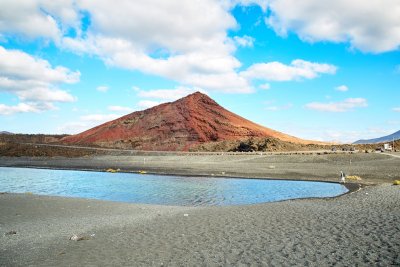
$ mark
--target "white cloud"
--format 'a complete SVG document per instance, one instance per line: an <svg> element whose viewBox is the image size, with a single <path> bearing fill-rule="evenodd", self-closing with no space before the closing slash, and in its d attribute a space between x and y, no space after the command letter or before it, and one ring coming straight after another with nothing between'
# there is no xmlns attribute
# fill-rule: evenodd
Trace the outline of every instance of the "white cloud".
<svg viewBox="0 0 400 267"><path fill-rule="evenodd" d="M140 0L136 1L122 0L117 4L103 0L82 1L68 0L59 0L21 1L3 0L0 12L0 32L4 35L19 35L30 38L44 37L53 40L58 44L66 41L65 45L79 49L96 48L93 52L101 56L113 56L111 51L104 51L98 46L87 46L90 35L95 39L101 36L114 38L116 43L125 41L134 46L139 54L150 56L185 54L189 51L207 50L215 48L226 52L227 39L226 30L238 28L234 17L228 12L237 5L245 6L259 5L263 11L270 10L265 22L280 35L286 35L288 31L293 31L304 40L312 42L321 41L350 42L351 46L363 51L378 52L397 50L400 44L400 2L396 0L370 0L367 6L363 0L343 1L335 1L328 5L318 0L299 1L293 0L185 0L180 1ZM91 23L88 30L82 28L81 24L82 11L90 13ZM77 33L77 38L62 39L71 28ZM225 56L231 56L229 51Z"/></svg>
<svg viewBox="0 0 400 267"><path fill-rule="evenodd" d="M227 35L227 30L236 28L237 24L234 18L221 2L213 0L203 0L165 1L153 0L136 2L138 1L120 0L117 5L111 2L97 0L80 2L79 7L90 13L91 17L91 24L85 35L77 38L64 37L62 41L63 46L77 52L93 54L98 56L110 65L133 70L138 70L144 73L156 75L170 79L189 86L196 86L211 90L215 90L231 92L251 92L250 85L236 74L236 69L242 65L233 55L235 48L234 42ZM228 76L233 82L226 85L223 81Z"/></svg>
<svg viewBox="0 0 400 267"><path fill-rule="evenodd" d="M142 100L140 101L139 101L137 105L138 105L138 107L145 109L153 107L158 105L162 103L161 102L148 100Z"/></svg>
<svg viewBox="0 0 400 267"><path fill-rule="evenodd" d="M206 93L205 91L199 88L178 87L174 89L158 89L146 91L142 90L139 91L138 94L139 97L148 98L153 98L166 100L171 101L179 99L195 92L200 91L204 93Z"/></svg>
<svg viewBox="0 0 400 267"><path fill-rule="evenodd" d="M80 72L73 72L64 67L60 66L53 68L48 61L41 59L32 57L32 56L24 52L17 50L8 50L1 46L0 47L0 72L2 77L8 77L12 81L39 81L43 83L75 83L79 81L80 76Z"/></svg>
<svg viewBox="0 0 400 267"><path fill-rule="evenodd" d="M132 70L138 70L144 73L164 77L188 86L196 86L212 90L244 93L253 92L248 82L240 77L236 71L242 64L232 55L236 48L232 39L227 36L227 31L238 27L236 21L229 11L227 6L216 0L191 0L175 1L143 0L139 1L121 0L117 4L105 0L81 1L66 0L60 1L41 0L36 2L32 1L3 1L0 16L1 25L0 33L9 33L31 38L42 37L52 40L59 46L73 51L97 56L109 65ZM81 25L82 10L90 15L90 26L85 30ZM237 1L240 5L260 4L266 6L260 1ZM66 34L71 28L76 32L76 36L72 37ZM222 82L227 78L231 79L229 85ZM252 39L247 38L247 46Z"/></svg>
<svg viewBox="0 0 400 267"><path fill-rule="evenodd" d="M40 0L36 1L28 0L17 1L9 0L2 0L1 3L2 8L0 10L0 31L5 37L10 36L20 36L24 38L34 39L43 37L52 40L57 43L59 42L63 34L69 31L67 30L74 29L79 35L80 31L80 15L75 0L61 0L57 1L49 0Z"/></svg>
<svg viewBox="0 0 400 267"><path fill-rule="evenodd" d="M35 105L24 103L19 103L19 104L14 106L10 106L2 104L0 104L0 115L9 115L17 113L37 112L40 112L40 108L39 110Z"/></svg>
<svg viewBox="0 0 400 267"><path fill-rule="evenodd" d="M304 106L308 109L321 111L328 112L346 112L351 110L355 108L366 107L368 106L367 101L366 99L362 98L348 98L343 101L339 102L322 103L316 102L309 103Z"/></svg>
<svg viewBox="0 0 400 267"><path fill-rule="evenodd" d="M246 7L256 5L260 6L261 9L265 12L268 6L268 4L269 0L220 0L221 3L228 9L230 9L238 5L241 6Z"/></svg>
<svg viewBox="0 0 400 267"><path fill-rule="evenodd" d="M48 103L49 102L72 102L76 100L77 99L65 91L55 88L37 88L33 90L28 90L20 91L16 93L18 97L22 100L26 100L42 102Z"/></svg>
<svg viewBox="0 0 400 267"><path fill-rule="evenodd" d="M14 34L32 38L40 37L53 41L57 46L79 53L97 56L108 65L131 70L137 70L147 74L160 76L177 82L188 87L199 87L208 90L236 93L249 93L254 92L248 76L244 77L238 73L241 63L234 55L237 46L253 46L254 38L247 36L229 38L228 31L238 29L237 22L230 12L235 5L245 6L258 5L266 12L269 0L186 0L176 1L142 0L133 1L127 0L118 0L118 5L113 2L103 0L81 1L70 0L54 1L49 0L33 1L16 1L4 0L0 12L0 34ZM288 80L302 78L316 77L318 73L327 73L323 70L318 70L319 66L287 66L278 62L271 62L269 67L279 67L289 69L290 74L269 73L274 80ZM90 23L87 28L82 26L81 18L85 12L90 16ZM268 67L256 63L251 70ZM308 62L300 60L291 64L304 64ZM76 33L73 37L69 34L72 30Z"/></svg>
<svg viewBox="0 0 400 267"><path fill-rule="evenodd" d="M339 85L341 86L337 86L335 89L335 90L345 92L349 90L349 88L345 85Z"/></svg>
<svg viewBox="0 0 400 267"><path fill-rule="evenodd" d="M260 85L259 84L259 88L265 90L269 90L271 87L269 83L265 83Z"/></svg>
<svg viewBox="0 0 400 267"><path fill-rule="evenodd" d="M301 39L311 42L321 41L342 42L349 42L353 47L366 52L373 52L377 53L396 50L400 47L400 1L394 0L370 0L367 5L364 0L342 1L331 1L328 6L324 1L316 0L301 1L291 0L271 0L269 4L271 15L266 18L266 23L274 29L279 35L286 36L288 31L292 31L299 35Z"/></svg>
<svg viewBox="0 0 400 267"><path fill-rule="evenodd" d="M106 86L102 85L104 86L98 86L96 89L97 91L102 92L106 92L110 89L108 88L110 87Z"/></svg>
<svg viewBox="0 0 400 267"><path fill-rule="evenodd" d="M58 88L57 85L63 83L71 84L79 81L80 72L73 72L63 66L52 67L48 61L33 57L26 53L16 50L8 50L0 46L0 92L4 92L16 95L20 100L25 102L9 108L15 112L35 112L54 108L53 102L70 102L75 101L75 97L65 91Z"/></svg>
<svg viewBox="0 0 400 267"><path fill-rule="evenodd" d="M396 112L400 112L400 107L394 107L392 110Z"/></svg>
<svg viewBox="0 0 400 267"><path fill-rule="evenodd" d="M255 39L252 37L245 35L243 37L235 36L233 39L238 46L245 47L253 47Z"/></svg>
<svg viewBox="0 0 400 267"><path fill-rule="evenodd" d="M117 106L108 106L107 109L111 111L120 112L131 112L135 110L129 107Z"/></svg>
<svg viewBox="0 0 400 267"><path fill-rule="evenodd" d="M298 59L292 61L290 65L286 65L279 62L258 63L251 66L246 70L241 73L242 76L247 78L254 79L258 79L270 81L289 81L303 79L312 79L318 77L319 74L336 74L337 67L329 64L321 63L316 63Z"/></svg>

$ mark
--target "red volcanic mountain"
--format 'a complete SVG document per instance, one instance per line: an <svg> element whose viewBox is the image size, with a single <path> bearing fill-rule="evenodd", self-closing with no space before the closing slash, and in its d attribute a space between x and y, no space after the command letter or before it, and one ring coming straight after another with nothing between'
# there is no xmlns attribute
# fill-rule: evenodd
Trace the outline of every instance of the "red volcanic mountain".
<svg viewBox="0 0 400 267"><path fill-rule="evenodd" d="M245 139L251 137L273 137L282 140L296 143L307 144L312 142L287 135L277 131L261 126L243 118L227 110L222 107L209 97L199 92L197 92L173 102L162 104L146 110L132 113L117 119L98 126L76 135L69 136L62 139L63 143L83 145L96 145L104 147L120 148L144 150L177 151L183 151L187 150L191 147L208 142L228 140L236 140Z"/></svg>

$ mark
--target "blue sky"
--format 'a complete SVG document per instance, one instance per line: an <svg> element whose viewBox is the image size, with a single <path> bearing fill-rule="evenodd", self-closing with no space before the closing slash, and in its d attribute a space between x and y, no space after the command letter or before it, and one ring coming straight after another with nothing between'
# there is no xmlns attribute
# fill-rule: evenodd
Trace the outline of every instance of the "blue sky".
<svg viewBox="0 0 400 267"><path fill-rule="evenodd" d="M0 130L18 133L76 133L131 112L174 100L196 91L204 92L228 109L259 124L302 138L329 141L351 142L358 139L376 137L392 133L400 129L400 2L391 0L373 1L367 6L360 0L348 2L336 1L327 5L318 0L310 0L303 3L293 0L198 0L168 1L157 0L135 1L122 0L117 2L102 0L67 0L63 1L39 0L14 1L2 0L0 12Z"/></svg>

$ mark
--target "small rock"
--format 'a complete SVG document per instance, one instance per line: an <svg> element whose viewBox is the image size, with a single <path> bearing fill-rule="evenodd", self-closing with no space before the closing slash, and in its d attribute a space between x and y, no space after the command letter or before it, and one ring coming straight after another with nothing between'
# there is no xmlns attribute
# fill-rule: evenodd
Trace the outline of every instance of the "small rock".
<svg viewBox="0 0 400 267"><path fill-rule="evenodd" d="M184 217L188 217L190 215L188 214L184 214Z"/></svg>
<svg viewBox="0 0 400 267"><path fill-rule="evenodd" d="M4 234L7 235L13 235L17 234L17 232L13 230L11 231L10 231Z"/></svg>
<svg viewBox="0 0 400 267"><path fill-rule="evenodd" d="M89 240L90 238L90 236L83 236L75 235L76 234L72 235L69 239L69 240L76 241Z"/></svg>
<svg viewBox="0 0 400 267"><path fill-rule="evenodd" d="M68 239L74 241L78 241L79 237L77 235L73 235Z"/></svg>

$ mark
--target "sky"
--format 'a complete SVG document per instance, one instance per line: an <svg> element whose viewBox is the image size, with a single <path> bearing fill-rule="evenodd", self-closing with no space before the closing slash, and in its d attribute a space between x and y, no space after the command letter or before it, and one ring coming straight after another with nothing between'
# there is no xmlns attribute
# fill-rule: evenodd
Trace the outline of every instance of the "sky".
<svg viewBox="0 0 400 267"><path fill-rule="evenodd" d="M259 124L300 138L323 141L347 142L382 136L400 130L400 0L369 0L367 6L363 0L346 1L294 0L111 0L0 0L0 130L16 133L74 134L129 113L145 109L164 102L170 102L196 91L204 92L227 109Z"/></svg>

